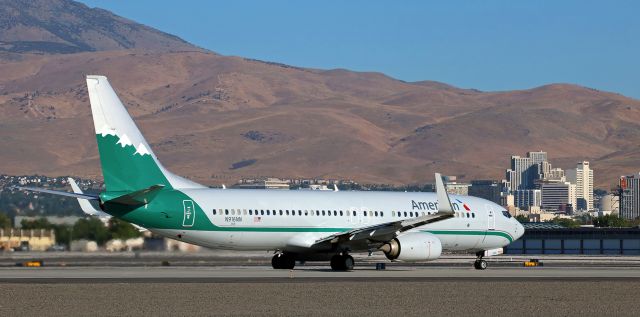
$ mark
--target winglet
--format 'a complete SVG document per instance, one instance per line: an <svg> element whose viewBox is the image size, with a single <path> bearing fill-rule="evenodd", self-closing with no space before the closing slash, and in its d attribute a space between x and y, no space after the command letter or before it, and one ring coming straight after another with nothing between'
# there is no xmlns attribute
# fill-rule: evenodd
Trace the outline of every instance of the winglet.
<svg viewBox="0 0 640 317"><path fill-rule="evenodd" d="M87 199L77 198L79 199L77 199L82 211L86 214L93 216L103 217L104 216L109 216L109 215L105 213L94 208L91 204ZM73 192L77 194L84 194L82 190L79 187L73 178L69 177L68 180L69 183L72 188Z"/></svg>
<svg viewBox="0 0 640 317"><path fill-rule="evenodd" d="M451 204L450 200L443 182L441 174L435 172L436 184L436 189L438 204L438 212L453 213L453 208Z"/></svg>

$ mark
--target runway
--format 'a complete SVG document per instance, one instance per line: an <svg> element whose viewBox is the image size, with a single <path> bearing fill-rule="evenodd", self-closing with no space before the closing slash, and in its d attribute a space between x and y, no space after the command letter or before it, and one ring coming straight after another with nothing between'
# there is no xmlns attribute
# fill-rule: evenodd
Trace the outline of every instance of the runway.
<svg viewBox="0 0 640 317"><path fill-rule="evenodd" d="M492 267L482 272L469 267L424 267L396 266L378 271L371 266L365 266L350 272L333 272L325 266L304 265L292 270L274 270L265 265L239 266L226 265L213 267L178 266L162 267L109 267L105 266L24 268L20 267L0 267L0 287L3 291L0 301L0 316L26 315L77 316L95 315L100 316L128 315L261 316L386 316L398 314L409 316L525 316L538 315L590 316L603 315L634 316L640 308L636 293L640 283L640 272L637 268L605 267Z"/></svg>
<svg viewBox="0 0 640 317"><path fill-rule="evenodd" d="M640 280L640 270L636 268L623 268L591 267L587 268L567 267L496 267L481 271L468 267L392 267L385 270L376 270L372 266L361 268L348 272L334 272L324 266L302 266L293 270L275 270L267 266L219 266L215 267L53 267L31 268L14 267L0 269L0 282L28 282L51 283L88 282L175 283L195 283L264 282L302 282L310 280L317 282L338 282L342 281L359 282L369 282L373 280L388 281L477 280L507 281L528 280Z"/></svg>

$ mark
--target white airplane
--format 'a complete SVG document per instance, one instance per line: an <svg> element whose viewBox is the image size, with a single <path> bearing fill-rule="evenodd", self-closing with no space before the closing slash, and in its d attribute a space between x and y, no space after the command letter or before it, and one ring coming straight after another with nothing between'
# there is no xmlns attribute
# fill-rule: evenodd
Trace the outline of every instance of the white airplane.
<svg viewBox="0 0 640 317"><path fill-rule="evenodd" d="M440 175L436 173L436 193L356 191L298 191L231 189L211 189L171 173L162 166L105 77L101 76L87 76L87 85L106 190L98 195L84 194L74 188L75 193L62 192L33 188L20 188L79 198L84 211L98 212L85 200L98 200L102 212L145 228L159 235L210 248L241 250L274 250L272 265L274 269L293 269L297 260L329 260L332 270L351 270L354 266L353 252L382 252L392 261L426 261L438 259L443 251L464 251L476 254L475 269L486 269L487 263L482 257L501 253L502 248L523 235L525 229L504 208L490 201L474 197L447 194Z"/></svg>

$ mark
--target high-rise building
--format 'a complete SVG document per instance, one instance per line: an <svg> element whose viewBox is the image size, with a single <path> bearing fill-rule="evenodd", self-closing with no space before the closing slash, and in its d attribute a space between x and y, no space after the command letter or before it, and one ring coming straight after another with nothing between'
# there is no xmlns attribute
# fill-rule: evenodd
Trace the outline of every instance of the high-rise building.
<svg viewBox="0 0 640 317"><path fill-rule="evenodd" d="M570 169L566 171L566 180L575 185L576 194L575 192L577 204L575 207L578 210L584 210L591 211L594 209L593 202L593 171L590 167L588 161L577 162L577 165L575 169Z"/></svg>
<svg viewBox="0 0 640 317"><path fill-rule="evenodd" d="M531 206L537 206L537 207L541 206L541 202L542 198L541 194L541 190L537 189L528 189L526 190L517 190L513 192L515 206L521 209L526 209Z"/></svg>
<svg viewBox="0 0 640 317"><path fill-rule="evenodd" d="M501 182L494 180L472 180L471 185L468 189L468 195L483 198L499 204L501 203L501 198L502 186Z"/></svg>
<svg viewBox="0 0 640 317"><path fill-rule="evenodd" d="M548 161L547 158L547 152L539 151L535 152L527 152L527 156L532 159L532 164L540 164Z"/></svg>
<svg viewBox="0 0 640 317"><path fill-rule="evenodd" d="M621 217L627 219L634 219L640 216L640 174L633 175L627 176L622 176L619 183L620 189L620 205L619 212Z"/></svg>
<svg viewBox="0 0 640 317"><path fill-rule="evenodd" d="M513 156L511 158L511 168L506 171L506 175L509 186L511 191L522 189L527 189L532 188L533 184L534 174L533 166L531 158L527 157ZM537 168L535 172L537 173Z"/></svg>
<svg viewBox="0 0 640 317"><path fill-rule="evenodd" d="M544 177L545 180L550 181L564 182L566 181L565 172L563 169L559 168L551 168L548 172Z"/></svg>
<svg viewBox="0 0 640 317"><path fill-rule="evenodd" d="M573 211L576 205L575 189L575 185L568 182L546 182L541 184L541 208L548 210L554 210L563 211L570 213Z"/></svg>
<svg viewBox="0 0 640 317"><path fill-rule="evenodd" d="M547 161L547 152L537 151L539 152L527 152L527 157L521 157L515 155L511 157L511 168L506 170L506 177L508 184L508 190L511 191L529 189L535 189L535 180L542 179L547 172L551 169L551 165Z"/></svg>

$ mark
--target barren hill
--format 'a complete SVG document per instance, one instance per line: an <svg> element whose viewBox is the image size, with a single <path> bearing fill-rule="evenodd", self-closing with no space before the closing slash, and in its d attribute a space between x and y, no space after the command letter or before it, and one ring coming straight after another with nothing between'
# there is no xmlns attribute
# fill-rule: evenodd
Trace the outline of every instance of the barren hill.
<svg viewBox="0 0 640 317"><path fill-rule="evenodd" d="M123 18L101 9L92 9L83 4L67 0L0 0L0 52L19 53L44 53L48 54L127 49L135 49L169 51L198 49L192 45L177 37L148 27Z"/></svg>
<svg viewBox="0 0 640 317"><path fill-rule="evenodd" d="M533 150L547 150L555 166L572 167L577 160L590 160L595 170L596 186L607 188L619 175L637 172L640 161L638 146L640 138L640 101L615 94L567 84L550 85L528 90L490 93L458 88L435 82L406 83L378 73L364 73L345 70L316 70L219 55L204 51L135 50L97 51L63 54L20 54L18 59L0 61L0 173L66 175L101 177L84 78L86 74L106 74L160 158L170 170L207 184L232 183L241 177L256 176L350 178L360 182L407 183L432 180L434 171L461 176L465 180L476 178L502 178L510 155Z"/></svg>

